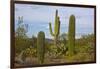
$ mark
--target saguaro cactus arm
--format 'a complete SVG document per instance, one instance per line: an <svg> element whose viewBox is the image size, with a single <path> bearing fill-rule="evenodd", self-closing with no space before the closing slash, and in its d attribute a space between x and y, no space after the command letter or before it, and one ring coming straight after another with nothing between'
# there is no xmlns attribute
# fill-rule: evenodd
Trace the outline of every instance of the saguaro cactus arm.
<svg viewBox="0 0 100 69"><path fill-rule="evenodd" d="M51 23L49 23L49 27L50 33L53 37L54 35L52 29Z"/></svg>

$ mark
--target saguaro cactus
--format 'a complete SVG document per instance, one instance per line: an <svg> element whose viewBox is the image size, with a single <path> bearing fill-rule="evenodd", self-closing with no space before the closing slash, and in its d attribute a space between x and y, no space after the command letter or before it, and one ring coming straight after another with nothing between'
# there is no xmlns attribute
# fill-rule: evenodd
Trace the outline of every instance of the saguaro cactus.
<svg viewBox="0 0 100 69"><path fill-rule="evenodd" d="M45 49L45 36L44 32L40 31L38 34L37 41L37 56L40 64L42 64L44 61Z"/></svg>
<svg viewBox="0 0 100 69"><path fill-rule="evenodd" d="M54 38L54 43L56 47L57 45L57 40L60 33L60 20L58 14L58 10L56 10L55 19L55 20L54 33L52 30L51 22L49 23L49 27L50 33Z"/></svg>
<svg viewBox="0 0 100 69"><path fill-rule="evenodd" d="M73 15L71 15L69 20L69 24L68 37L68 47L69 55L73 55L74 53L75 40L75 16Z"/></svg>

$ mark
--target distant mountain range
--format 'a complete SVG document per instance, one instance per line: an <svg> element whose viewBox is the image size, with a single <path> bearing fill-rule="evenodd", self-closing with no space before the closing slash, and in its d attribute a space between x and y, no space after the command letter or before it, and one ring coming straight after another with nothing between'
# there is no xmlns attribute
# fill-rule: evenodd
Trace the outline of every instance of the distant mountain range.
<svg viewBox="0 0 100 69"><path fill-rule="evenodd" d="M50 43L53 43L54 41L54 40L47 38L45 40Z"/></svg>

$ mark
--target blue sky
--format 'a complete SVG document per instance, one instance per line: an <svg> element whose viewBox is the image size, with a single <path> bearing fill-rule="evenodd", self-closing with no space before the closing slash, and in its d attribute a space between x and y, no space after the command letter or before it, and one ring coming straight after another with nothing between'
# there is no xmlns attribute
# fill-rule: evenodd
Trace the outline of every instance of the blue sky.
<svg viewBox="0 0 100 69"><path fill-rule="evenodd" d="M94 9L92 8L72 7L56 6L49 6L41 5L37 5L31 4L33 5L25 4L15 4L15 29L17 28L18 18L18 16L23 16L23 18L24 24L28 24L29 26L27 34L30 38L32 35L37 36L38 32L40 31L44 31L45 33L46 38L54 38L50 35L49 28L49 22L52 22L52 28L54 28L54 22L56 8L58 11L58 15L60 16L61 26L60 33L61 31L60 36L63 33L68 33L69 18L71 14L75 15L76 21L76 38L80 37L80 36L89 34L94 33Z"/></svg>

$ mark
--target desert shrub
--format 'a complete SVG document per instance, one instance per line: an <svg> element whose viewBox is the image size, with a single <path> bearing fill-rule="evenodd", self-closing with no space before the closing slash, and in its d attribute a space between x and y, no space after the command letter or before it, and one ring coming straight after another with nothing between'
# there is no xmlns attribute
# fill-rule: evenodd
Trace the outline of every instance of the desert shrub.
<svg viewBox="0 0 100 69"><path fill-rule="evenodd" d="M35 48L36 50L36 44L37 46L36 41L37 43L37 38L35 36L31 38L23 38L15 37L15 50L16 54L20 54L22 50L24 50L30 47L31 46Z"/></svg>
<svg viewBox="0 0 100 69"><path fill-rule="evenodd" d="M37 56L36 53L36 49L32 48L34 47L30 47L22 51L23 52L22 57L23 61L26 57L36 57Z"/></svg>
<svg viewBox="0 0 100 69"><path fill-rule="evenodd" d="M83 37L79 39L76 39L75 42L75 52L77 53L72 56L68 56L66 53L66 56L65 56L67 60L67 62L81 62L94 61L94 56L95 58L94 49L95 51L94 47L95 48L94 44L95 46L94 42L95 44L94 39L94 35L92 34L90 35L86 35ZM67 53L68 53L68 52L67 51Z"/></svg>
<svg viewBox="0 0 100 69"><path fill-rule="evenodd" d="M67 60L68 58L67 62L84 62L93 61L94 59L93 54L91 55L88 53L78 53L78 54L71 56L66 56Z"/></svg>
<svg viewBox="0 0 100 69"><path fill-rule="evenodd" d="M19 53L23 50L24 50L30 46L31 46L30 42L31 41L27 39L23 39L19 38L21 39L17 38L15 40L15 52L18 53Z"/></svg>

